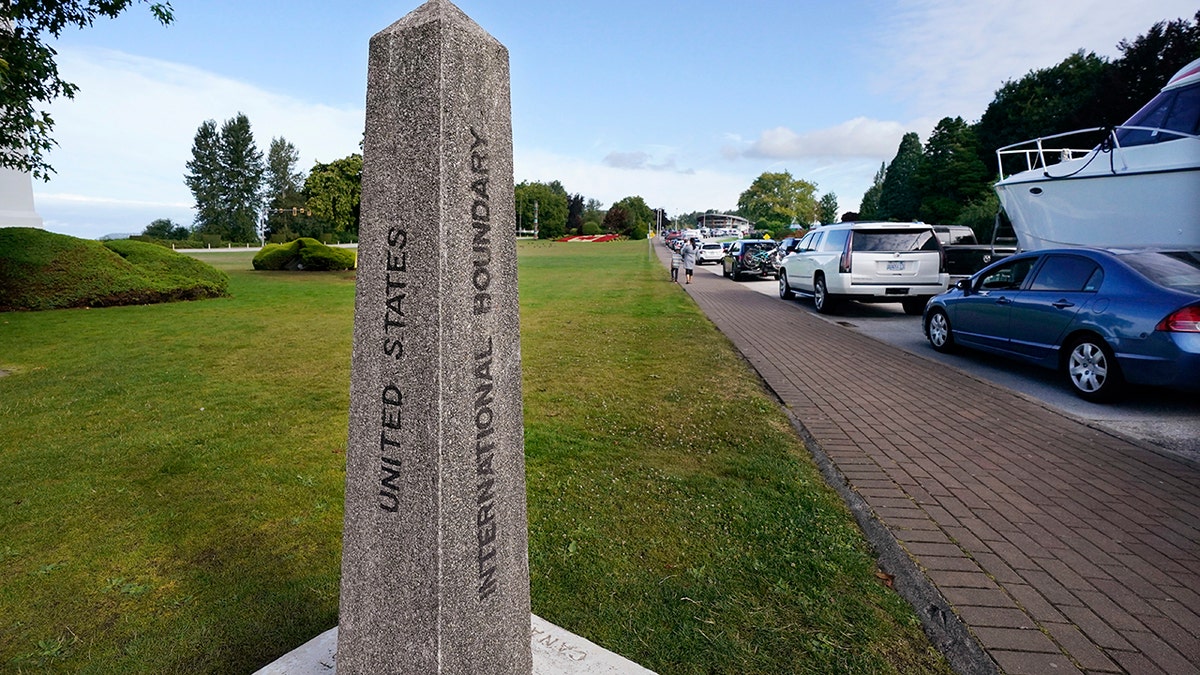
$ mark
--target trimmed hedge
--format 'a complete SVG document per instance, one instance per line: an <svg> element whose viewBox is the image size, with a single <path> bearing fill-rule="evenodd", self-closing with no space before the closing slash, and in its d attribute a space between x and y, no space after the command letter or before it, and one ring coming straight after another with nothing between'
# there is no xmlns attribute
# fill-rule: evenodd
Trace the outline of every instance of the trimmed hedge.
<svg viewBox="0 0 1200 675"><path fill-rule="evenodd" d="M329 247L312 238L301 238L285 244L268 244L253 258L253 265L256 270L277 271L282 270L325 271L354 269L356 265L356 254L354 250Z"/></svg>
<svg viewBox="0 0 1200 675"><path fill-rule="evenodd" d="M229 280L226 274L202 262L149 243L126 240L99 242L49 232L34 228L0 228L0 311L53 309L77 307L99 307L202 299L226 296Z"/></svg>

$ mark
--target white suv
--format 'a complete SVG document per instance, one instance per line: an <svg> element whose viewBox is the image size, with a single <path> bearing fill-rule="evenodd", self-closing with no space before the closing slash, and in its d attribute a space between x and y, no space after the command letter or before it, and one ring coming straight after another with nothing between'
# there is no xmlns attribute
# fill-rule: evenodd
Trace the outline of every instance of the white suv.
<svg viewBox="0 0 1200 675"><path fill-rule="evenodd" d="M697 257L697 264L701 264L709 262L722 262L725 250L721 242L710 240L701 242Z"/></svg>
<svg viewBox="0 0 1200 675"><path fill-rule="evenodd" d="M864 302L901 302L907 315L920 315L929 298L946 290L948 283L943 250L931 226L919 223L840 223L816 228L807 234L781 263L779 274L779 296L789 300L796 294L811 296L818 312L831 314L842 300L856 300Z"/></svg>

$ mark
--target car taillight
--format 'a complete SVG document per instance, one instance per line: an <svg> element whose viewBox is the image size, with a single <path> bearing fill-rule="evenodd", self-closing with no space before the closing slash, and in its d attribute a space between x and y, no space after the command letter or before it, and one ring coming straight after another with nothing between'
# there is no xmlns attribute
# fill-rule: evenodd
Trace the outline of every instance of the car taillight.
<svg viewBox="0 0 1200 675"><path fill-rule="evenodd" d="M1156 330L1170 332L1177 332L1200 333L1200 305L1193 305L1178 310L1167 316L1156 326Z"/></svg>
<svg viewBox="0 0 1200 675"><path fill-rule="evenodd" d="M851 230L848 234L839 263L839 273L850 273L852 265L852 257L851 252L854 233Z"/></svg>

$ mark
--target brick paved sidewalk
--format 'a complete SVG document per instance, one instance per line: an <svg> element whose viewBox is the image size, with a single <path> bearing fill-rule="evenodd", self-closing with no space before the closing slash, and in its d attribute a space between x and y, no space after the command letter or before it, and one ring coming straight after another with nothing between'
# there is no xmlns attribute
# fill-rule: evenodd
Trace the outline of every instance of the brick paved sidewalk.
<svg viewBox="0 0 1200 675"><path fill-rule="evenodd" d="M809 301L783 302L713 275L699 274L685 288L706 314L754 366L848 483L937 589L1002 671L1013 674L1086 673L1200 673L1200 471L1102 432L995 385L860 334L815 315Z"/></svg>

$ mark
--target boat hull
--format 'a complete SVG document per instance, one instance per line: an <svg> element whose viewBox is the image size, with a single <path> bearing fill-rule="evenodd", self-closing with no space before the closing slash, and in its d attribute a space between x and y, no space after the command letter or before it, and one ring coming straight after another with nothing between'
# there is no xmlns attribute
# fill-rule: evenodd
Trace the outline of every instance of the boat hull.
<svg viewBox="0 0 1200 675"><path fill-rule="evenodd" d="M1136 173L1105 173L1064 178L1045 178L1040 171L1036 179L1021 180L1023 173L995 185L1001 204L1012 222L1022 250L1033 250L1065 246L1088 246L1102 248L1142 248L1200 250L1200 166L1161 171Z"/></svg>

